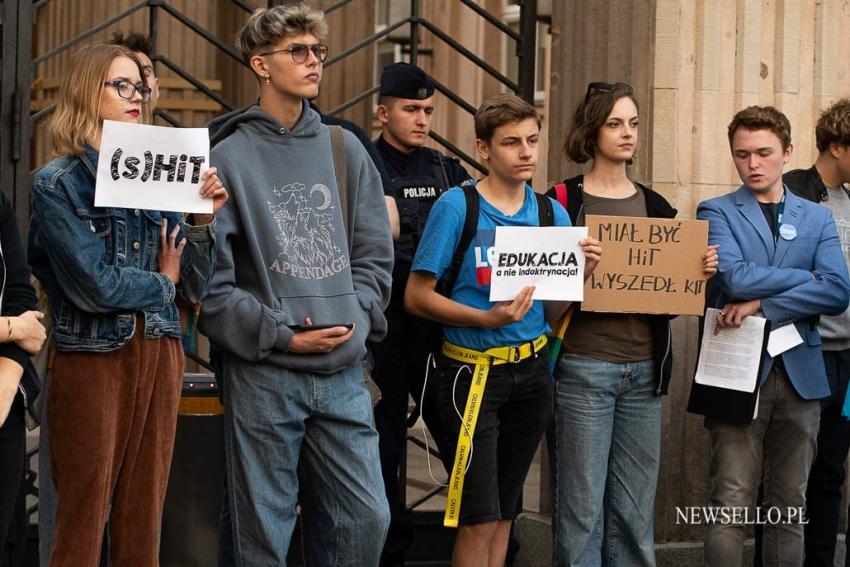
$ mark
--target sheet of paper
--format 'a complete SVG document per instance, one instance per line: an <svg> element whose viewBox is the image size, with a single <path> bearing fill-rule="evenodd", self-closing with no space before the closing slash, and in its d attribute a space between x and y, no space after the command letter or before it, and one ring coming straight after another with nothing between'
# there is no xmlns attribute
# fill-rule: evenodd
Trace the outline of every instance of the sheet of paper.
<svg viewBox="0 0 850 567"><path fill-rule="evenodd" d="M500 301L513 300L524 286L535 285L533 299L548 300L582 301L584 294L584 256L578 241L588 236L587 227L500 227L496 228L494 247L487 254L486 262L491 272L490 301Z"/></svg>
<svg viewBox="0 0 850 567"><path fill-rule="evenodd" d="M755 389L762 352L766 319L755 316L746 317L740 327L723 328L715 337L716 318L719 310L710 307L706 311L702 342L695 380L699 384L752 393Z"/></svg>
<svg viewBox="0 0 850 567"><path fill-rule="evenodd" d="M803 340L794 324L788 324L770 331L767 348L768 353L771 357L775 357L796 346L802 344Z"/></svg>
<svg viewBox="0 0 850 567"><path fill-rule="evenodd" d="M134 124L105 120L97 170L95 194L95 206L211 214L213 210L212 199L201 199L198 192L200 188L200 173L209 167L209 134L206 128L176 128Z"/></svg>

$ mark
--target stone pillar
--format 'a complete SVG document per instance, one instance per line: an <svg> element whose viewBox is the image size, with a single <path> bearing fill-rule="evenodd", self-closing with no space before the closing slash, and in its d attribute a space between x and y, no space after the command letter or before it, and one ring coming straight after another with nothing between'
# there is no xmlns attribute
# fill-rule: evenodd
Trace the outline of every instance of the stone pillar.
<svg viewBox="0 0 850 567"><path fill-rule="evenodd" d="M635 180L647 181L679 210L679 218L692 218L699 201L731 191L741 184L730 157L726 127L736 111L751 104L775 105L790 118L795 151L789 168L808 167L816 157L814 126L820 111L840 97L850 95L850 62L843 54L850 52L850 4L836 0L780 0L766 3L759 0L652 0L608 1L579 0L553 3L550 124L549 179L555 181L583 170L563 159L556 136L566 128L570 115L589 81L628 82L634 85L641 112L638 158L630 173ZM656 504L656 538L658 542L701 539L702 527L676 524L676 506L704 506L707 493L708 444L701 417L685 412L697 353L697 319L690 316L674 319L674 379L663 407L662 461Z"/></svg>

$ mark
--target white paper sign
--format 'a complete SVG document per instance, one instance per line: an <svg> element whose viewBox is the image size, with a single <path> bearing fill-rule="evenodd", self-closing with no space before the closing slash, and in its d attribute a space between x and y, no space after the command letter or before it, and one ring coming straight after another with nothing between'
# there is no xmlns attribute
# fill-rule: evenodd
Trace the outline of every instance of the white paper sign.
<svg viewBox="0 0 850 567"><path fill-rule="evenodd" d="M778 328L771 331L769 335L767 349L769 355L774 358L804 342L795 325L791 323Z"/></svg>
<svg viewBox="0 0 850 567"><path fill-rule="evenodd" d="M496 227L494 247L488 253L488 261L491 271L490 301L512 301L524 286L536 285L533 298L542 300L582 301L584 294L584 255L579 244L580 240L587 237L587 227Z"/></svg>
<svg viewBox="0 0 850 567"><path fill-rule="evenodd" d="M209 134L206 128L176 128L134 124L105 120L98 163L95 193L95 206L210 214L214 211L212 200L199 197L200 173L209 167Z"/></svg>
<svg viewBox="0 0 850 567"><path fill-rule="evenodd" d="M740 327L725 327L715 336L718 309L708 308L706 312L701 346L695 381L700 384L745 392L753 392L755 388L762 351L766 319L754 315L744 318Z"/></svg>

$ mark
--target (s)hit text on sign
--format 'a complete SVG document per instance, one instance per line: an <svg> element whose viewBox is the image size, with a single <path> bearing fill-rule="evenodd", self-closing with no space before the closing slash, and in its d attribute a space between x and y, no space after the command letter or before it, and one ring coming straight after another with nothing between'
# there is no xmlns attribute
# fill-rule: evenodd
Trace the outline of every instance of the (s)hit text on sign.
<svg viewBox="0 0 850 567"><path fill-rule="evenodd" d="M202 199L199 193L201 173L209 167L209 139L208 130L204 128L176 128L134 124L105 120L99 155L95 192L95 206L100 207L113 207L194 213L212 214L212 199Z"/></svg>

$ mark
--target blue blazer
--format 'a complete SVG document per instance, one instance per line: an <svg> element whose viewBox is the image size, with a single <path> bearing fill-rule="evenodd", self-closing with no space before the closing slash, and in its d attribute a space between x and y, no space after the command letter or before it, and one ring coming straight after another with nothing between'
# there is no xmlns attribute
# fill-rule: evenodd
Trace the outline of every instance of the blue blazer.
<svg viewBox="0 0 850 567"><path fill-rule="evenodd" d="M730 302L760 299L762 311L774 328L793 321L804 342L782 354L782 358L792 385L802 398L812 400L829 396L830 392L820 347L821 339L814 323L820 315L838 315L846 309L850 300L850 281L831 211L826 207L801 199L787 190L782 225L792 225L796 230L796 238L788 239L779 236L776 242L758 203L745 185L735 192L699 203L696 217L709 221L709 244L719 244L719 266L715 281L721 293L717 304L719 308ZM764 383L774 361L766 352L760 382Z"/></svg>

